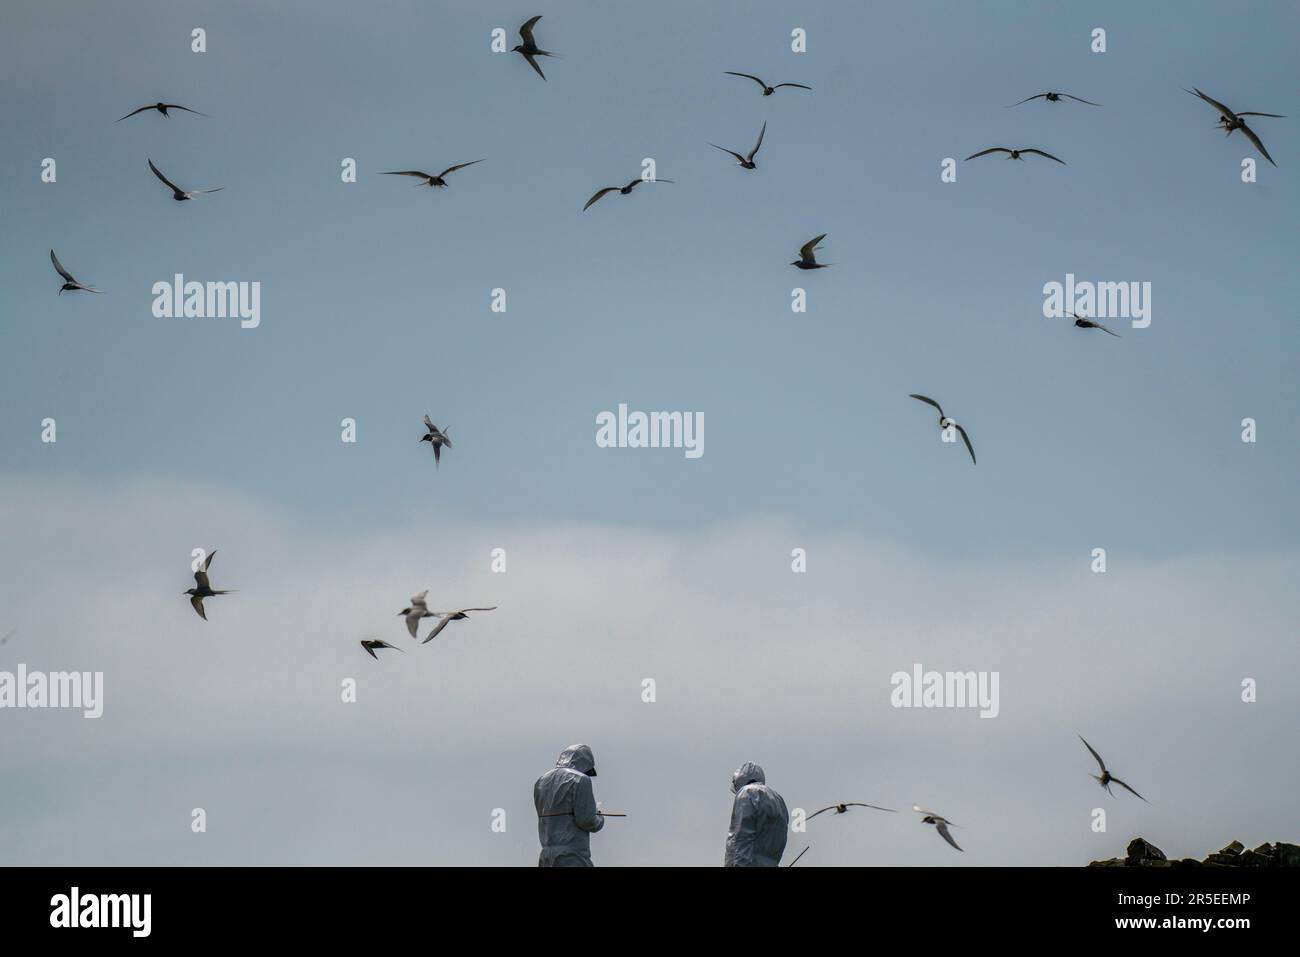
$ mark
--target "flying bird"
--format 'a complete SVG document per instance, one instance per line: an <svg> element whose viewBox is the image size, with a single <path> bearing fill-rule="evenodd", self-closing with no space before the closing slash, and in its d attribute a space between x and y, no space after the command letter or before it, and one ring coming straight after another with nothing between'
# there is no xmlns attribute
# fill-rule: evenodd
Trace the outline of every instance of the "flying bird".
<svg viewBox="0 0 1300 957"><path fill-rule="evenodd" d="M224 189L223 187L199 189L188 191L183 191L171 181L149 159L148 164L153 174L173 191L173 200L178 201L184 201L192 199L196 195L215 192Z"/></svg>
<svg viewBox="0 0 1300 957"><path fill-rule="evenodd" d="M143 112L151 110L155 110L165 117L169 116L168 110L175 109L193 113L197 115L207 116L207 114L176 104L170 104L160 102L143 106L125 115L114 122L120 122L125 119Z"/></svg>
<svg viewBox="0 0 1300 957"><path fill-rule="evenodd" d="M0 646L5 645L16 632L15 628L4 635L0 640Z"/></svg>
<svg viewBox="0 0 1300 957"><path fill-rule="evenodd" d="M204 598L232 593L233 589L225 589L215 590L211 588L207 572L216 553L215 549L207 555L202 568L194 573L196 586L182 593L190 595L191 604L198 615L206 621L206 616L203 603Z"/></svg>
<svg viewBox="0 0 1300 957"><path fill-rule="evenodd" d="M420 620L427 617L434 617L434 614L427 609L426 598L428 591L427 589L409 599L411 604L398 613L401 616L405 617L408 630L412 638L417 638L417 631Z"/></svg>
<svg viewBox="0 0 1300 957"><path fill-rule="evenodd" d="M1208 96L1198 89L1185 91L1197 96L1215 108L1221 114L1217 125L1229 135L1235 130L1240 129L1260 153L1273 165L1277 165L1272 159L1254 131L1240 117L1245 116L1258 116L1274 118L1285 118L1285 115L1248 111L1234 112L1218 101Z"/></svg>
<svg viewBox="0 0 1300 957"><path fill-rule="evenodd" d="M754 146L747 156L743 156L731 150L716 145L711 143L709 145L733 156L741 167L748 170L756 169L756 164L752 161L761 146L765 132L766 124L765 121Z"/></svg>
<svg viewBox="0 0 1300 957"><path fill-rule="evenodd" d="M377 649L389 649L401 651L403 650L382 640L376 639L364 639L359 642L364 649L373 659L379 660L375 652Z"/></svg>
<svg viewBox="0 0 1300 957"><path fill-rule="evenodd" d="M484 160L480 159L449 167L438 174L431 174L418 170L396 171L388 171L383 175L398 175L415 177L425 181L422 185L443 188L447 186L444 177L450 173L476 164Z"/></svg>
<svg viewBox="0 0 1300 957"><path fill-rule="evenodd" d="M803 245L800 249L800 258L790 264L804 270L811 270L823 268L827 268L832 264L817 263L815 257L815 250L827 234L821 234Z"/></svg>
<svg viewBox="0 0 1300 957"><path fill-rule="evenodd" d="M937 409L939 413L939 426L942 430L951 426L956 428L961 435L974 464L976 463L976 457L972 445L964 428L953 419L945 416L939 403L928 397L918 394L908 394L913 398L926 403Z"/></svg>
<svg viewBox="0 0 1300 957"><path fill-rule="evenodd" d="M59 291L60 296L63 291L85 290L94 293L101 293L99 289L80 283L64 268L53 250L51 248L50 255L53 266L65 281Z"/></svg>
<svg viewBox="0 0 1300 957"><path fill-rule="evenodd" d="M467 619L467 612L473 611L477 612L495 610L497 606L480 608L467 608L449 612L432 612L431 615L442 618L429 633L422 643L427 643L437 636L450 621Z"/></svg>
<svg viewBox="0 0 1300 957"><path fill-rule="evenodd" d="M624 186L611 186L600 189L587 201L583 208L584 212L608 193L617 191L622 195L629 195L636 186L643 182L670 183L674 181L663 179L652 179L648 180L638 177Z"/></svg>
<svg viewBox="0 0 1300 957"><path fill-rule="evenodd" d="M786 82L777 84L773 86L769 86L760 78L750 74L732 71L724 71L727 75L731 75L750 79L759 84L762 89L762 96L771 96L777 88L788 87L811 90L811 87L802 84Z"/></svg>
<svg viewBox="0 0 1300 957"><path fill-rule="evenodd" d="M1101 324L1073 313L1074 322L1074 326L1085 329L1095 328L1116 337L1120 336Z"/></svg>
<svg viewBox="0 0 1300 957"><path fill-rule="evenodd" d="M958 826L934 812L926 810L914 804L913 810L922 815L922 823L934 825L938 833L946 842L959 851L963 851L952 837L948 830L949 826Z"/></svg>
<svg viewBox="0 0 1300 957"><path fill-rule="evenodd" d="M896 813L893 809L889 809L861 802L843 802L845 803L834 804L820 809L807 817L806 820L810 820L818 815L827 811L833 811L837 815L842 814L847 812L848 808L856 806L871 808L892 813Z"/></svg>
<svg viewBox="0 0 1300 957"><path fill-rule="evenodd" d="M1016 160L1023 160L1022 154L1033 154L1040 155L1066 166L1064 161L1049 153L1035 148L1022 148L1014 149L1002 147L995 147L978 152L967 157L967 161L996 152L1003 152L1008 154L1007 159Z"/></svg>
<svg viewBox="0 0 1300 957"><path fill-rule="evenodd" d="M1025 99L1009 106L1006 108L1011 108L1033 100L1041 98L1048 102L1057 102L1065 98L1089 105L1096 106L1102 106L1100 104L1077 97L1067 93L1053 92L1045 92L1025 98Z"/></svg>
<svg viewBox="0 0 1300 957"><path fill-rule="evenodd" d="M421 437L420 442L430 441L435 457L435 466L437 467L440 461L440 451L442 447L453 448L452 443L445 431L438 429L426 413L423 419L428 431Z"/></svg>
<svg viewBox="0 0 1300 957"><path fill-rule="evenodd" d="M538 48L534 40L533 31L534 26L542 19L542 15L537 15L530 19L520 27L519 33L524 43L514 47L511 51L520 53L528 62L541 78L545 81L546 77L535 59L536 56L555 57L556 54Z"/></svg>
<svg viewBox="0 0 1300 957"><path fill-rule="evenodd" d="M1092 775L1109 794L1113 795L1109 784L1118 784L1148 804L1151 803L1130 786L1110 773L1107 769L1101 757L1095 749L1084 739L1079 735L1080 739L1088 750L1096 760L1102 771L1101 775Z"/></svg>

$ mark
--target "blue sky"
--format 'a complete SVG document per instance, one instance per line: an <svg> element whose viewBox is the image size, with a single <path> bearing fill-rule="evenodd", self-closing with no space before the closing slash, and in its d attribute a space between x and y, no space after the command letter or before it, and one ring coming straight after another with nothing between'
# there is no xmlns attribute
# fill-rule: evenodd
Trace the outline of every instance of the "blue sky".
<svg viewBox="0 0 1300 957"><path fill-rule="evenodd" d="M776 516L792 536L891 543L933 574L951 561L1015 569L1030 591L1034 561L1080 561L1104 545L1115 569L1164 562L1293 561L1300 531L1295 499L1298 457L1290 420L1297 370L1295 227L1300 211L1295 4L1181 3L663 3L567 3L549 9L516 3L57 3L9 10L0 44L0 275L7 301L0 363L0 468L18 506L39 491L99 503L86 522L157 524L139 490L263 509L314 547L466 527L452 554L473 554L499 530L599 528L685 536ZM1042 317L1042 286L1073 272L1079 279L1152 283L1153 323L1115 339ZM261 325L153 318L151 285L179 271L189 279L262 282ZM597 449L595 415L619 406L704 413L706 454ZM1193 85L1236 108L1289 114L1253 124L1279 165L1239 182L1246 141L1214 130L1214 111L1182 90ZM516 55L489 52L490 33L540 13L546 84ZM214 543L236 562L224 512L195 503L192 528L169 528L168 550ZM996 145L1042 147L1068 162L959 161L956 184L940 183L940 161ZM980 465L938 439L933 417L909 392L934 395L971 432ZM645 156L673 183L581 206L595 189L636 177ZM442 167L484 157L434 192L381 170ZM148 157L185 186L225 186L191 203L173 203L145 166ZM455 439L437 471L418 439L426 412ZM822 232L828 269L805 275L788 265L804 241ZM105 295L59 295L47 250ZM767 121L757 172L745 173L708 142L745 151ZM812 85L767 98L726 69ZM209 115L114 119L160 98ZM1055 88L1104 105L1006 103ZM26 630L40 620L34 592L5 596ZM339 443L342 418L358 419L360 443ZM773 567L786 567L791 541L772 540ZM58 444L38 441L45 416L58 419ZM208 53L189 52L192 27L207 29ZM792 287L808 289L808 313L790 312ZM38 181L45 156L58 160L58 184ZM342 158L358 160L359 182L339 182ZM1240 420L1257 418L1259 442L1240 442ZM1107 29L1108 53L1089 52L1090 30ZM808 53L790 52L791 28L807 29ZM397 602L423 586L415 575L393 587ZM508 312L489 311L493 288L507 290Z"/></svg>

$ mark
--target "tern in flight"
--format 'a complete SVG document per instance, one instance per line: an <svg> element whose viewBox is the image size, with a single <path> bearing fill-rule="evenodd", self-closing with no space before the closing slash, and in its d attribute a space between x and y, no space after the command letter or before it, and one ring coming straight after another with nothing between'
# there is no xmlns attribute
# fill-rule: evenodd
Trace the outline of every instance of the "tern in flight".
<svg viewBox="0 0 1300 957"><path fill-rule="evenodd" d="M434 617L434 613L430 612L427 607L426 600L428 589L410 598L411 605L398 612L399 616L405 617L408 630L412 638L417 638L417 631L420 620L427 617Z"/></svg>
<svg viewBox="0 0 1300 957"><path fill-rule="evenodd" d="M424 420L428 432L420 438L421 442L427 441L431 443L435 457L435 466L437 467L440 461L440 451L442 447L453 448L452 443L445 431L438 429L426 413Z"/></svg>
<svg viewBox="0 0 1300 957"><path fill-rule="evenodd" d="M928 397L918 394L908 394L913 398L926 403L937 409L939 413L939 427L944 430L951 426L958 430L966 446L974 464L976 463L976 457L972 445L964 428L953 419L946 417L939 403Z"/></svg>
<svg viewBox="0 0 1300 957"><path fill-rule="evenodd" d="M600 189L587 201L583 208L584 212L607 194L611 192L618 192L622 195L629 195L636 186L644 182L673 183L673 181L664 179L646 179L639 177L624 186L611 186Z"/></svg>
<svg viewBox="0 0 1300 957"><path fill-rule="evenodd" d="M790 264L803 270L813 270L823 268L828 268L830 264L816 262L815 255L815 250L827 234L821 234L803 245L800 250L800 258Z"/></svg>
<svg viewBox="0 0 1300 957"><path fill-rule="evenodd" d="M1076 313L1073 313L1074 322L1074 326L1085 329L1095 328L1119 338L1119 334L1115 333L1103 325L1092 320L1080 316Z"/></svg>
<svg viewBox="0 0 1300 957"><path fill-rule="evenodd" d="M377 649L389 649L401 651L403 650L382 640L376 639L364 639L359 642L364 649L373 659L379 660L375 652Z"/></svg>
<svg viewBox="0 0 1300 957"><path fill-rule="evenodd" d="M166 177L149 159L148 164L153 174L173 191L173 200L178 201L187 201L200 194L220 191L225 187L198 189L189 191L183 191Z"/></svg>
<svg viewBox="0 0 1300 957"><path fill-rule="evenodd" d="M1248 111L1234 112L1218 101L1208 96L1198 89L1186 91L1197 96L1215 108L1220 114L1218 125L1230 136L1233 131L1240 129L1255 147L1272 165L1277 166L1256 134L1240 117L1245 116L1258 116L1274 118L1285 118L1285 115Z"/></svg>
<svg viewBox="0 0 1300 957"><path fill-rule="evenodd" d="M762 96L771 96L778 89L784 87L789 87L807 90L811 90L811 87L802 84L786 82L777 84L773 86L769 86L760 78L750 74L732 71L724 71L727 75L731 75L750 79L759 84L762 89Z"/></svg>
<svg viewBox="0 0 1300 957"><path fill-rule="evenodd" d="M747 156L743 156L731 150L716 145L711 143L709 145L733 156L741 167L748 170L756 169L756 164L752 161L761 146L765 132L766 124L765 121L753 148Z"/></svg>
<svg viewBox="0 0 1300 957"><path fill-rule="evenodd" d="M101 293L99 289L80 283L64 268L53 250L51 248L50 257L53 265L57 272L62 276L65 281L59 291L60 296L63 291L85 290L94 293Z"/></svg>
<svg viewBox="0 0 1300 957"><path fill-rule="evenodd" d="M1055 92L1045 92L1025 98L1025 99L1009 106L1006 108L1012 108L1033 100L1041 98L1048 102L1058 102L1063 98L1073 100L1085 104L1095 106L1102 106L1100 104L1077 97L1067 93Z"/></svg>
<svg viewBox="0 0 1300 957"><path fill-rule="evenodd" d="M429 633L422 643L427 643L437 636L450 621L467 619L468 615L466 613L471 611L480 612L495 610L497 606L478 608L467 608L449 612L432 612L431 615L442 618Z"/></svg>
<svg viewBox="0 0 1300 957"><path fill-rule="evenodd" d="M120 122L125 119L143 112L151 110L155 110L165 117L169 116L168 110L175 109L193 113L202 116L207 116L207 114L176 104L170 104L160 102L143 106L125 115L114 122Z"/></svg>
<svg viewBox="0 0 1300 957"><path fill-rule="evenodd" d="M963 851L952 837L948 830L949 826L957 826L942 816L934 812L926 810L914 804L913 810L922 815L922 823L933 824L940 835L946 842L959 851Z"/></svg>
<svg viewBox="0 0 1300 957"><path fill-rule="evenodd" d="M454 165L437 174L431 174L418 170L396 171L388 171L383 175L396 175L409 176L424 180L423 184L416 184L432 187L445 188L447 184L444 177L452 172L480 163L483 159Z"/></svg>
<svg viewBox="0 0 1300 957"><path fill-rule="evenodd" d="M810 820L818 815L827 811L833 811L837 815L846 813L848 808L856 806L871 808L892 813L896 813L893 809L889 809L861 802L843 802L845 803L834 804L820 809L807 817L806 820Z"/></svg>
<svg viewBox="0 0 1300 957"><path fill-rule="evenodd" d="M1035 148L1022 148L1014 149L1002 147L995 147L978 152L967 157L967 161L993 153L1000 152L1008 154L1006 158L1013 160L1023 160L1023 154L1033 154L1040 155L1066 166L1064 161L1049 153Z"/></svg>
<svg viewBox="0 0 1300 957"><path fill-rule="evenodd" d="M1080 739L1088 750L1096 760L1102 771L1102 775L1092 775L1109 794L1113 795L1109 784L1118 784L1145 802L1149 804L1147 800L1129 785L1113 775L1108 771L1101 757L1095 749L1084 739L1080 735Z"/></svg>
<svg viewBox="0 0 1300 957"><path fill-rule="evenodd" d="M536 56L555 57L556 54L538 48L533 37L533 28L543 16L538 14L530 19L520 27L519 33L524 43L514 47L511 51L520 53L528 62L541 78L545 81L546 77L535 59Z"/></svg>
<svg viewBox="0 0 1300 957"><path fill-rule="evenodd" d="M233 589L225 589L215 590L211 588L207 572L216 553L215 549L207 555L202 568L194 573L196 587L191 588L183 593L191 596L190 601L197 614L206 621L206 616L203 602L204 598L232 593Z"/></svg>

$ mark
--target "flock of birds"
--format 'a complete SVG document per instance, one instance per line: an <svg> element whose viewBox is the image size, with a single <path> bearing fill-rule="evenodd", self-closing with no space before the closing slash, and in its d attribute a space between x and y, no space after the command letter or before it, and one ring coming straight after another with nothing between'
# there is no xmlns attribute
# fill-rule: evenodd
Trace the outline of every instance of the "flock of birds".
<svg viewBox="0 0 1300 957"><path fill-rule="evenodd" d="M959 826L942 815L914 804L912 810L921 815L921 823L934 826L939 836L957 851L963 851L951 834L949 828ZM1109 771L1099 753L1080 735L1080 739L1101 769L1101 775L1091 775L1107 793L1113 795L1110 784L1118 784L1145 802L1151 803L1130 786ZM893 809L862 802L842 802L824 807L807 816L806 821L810 821L814 818L826 812L833 812L833 816L844 814L852 807L863 807L891 813L897 813ZM809 848L805 848L788 866L793 866Z"/></svg>
<svg viewBox="0 0 1300 957"><path fill-rule="evenodd" d="M428 589L412 597L409 604L399 612L411 637L427 645L451 622L468 619L468 613L493 611L498 606L461 608L449 611L432 611L427 607ZM1239 130L1265 159L1277 166L1259 138L1243 117L1283 118L1281 114L1233 110L1198 89L1187 91L1212 107L1219 115L1217 126L1229 136ZM204 599L234 593L233 589L213 589L209 577L215 548L194 573L195 586L185 592L198 616L207 621ZM542 16L531 17L518 29L522 42L511 51L520 54L543 81L547 80L537 58L558 56L538 46L533 32ZM478 159L450 166L435 174L416 169L387 171L383 175L410 177L429 188L446 188L446 176L485 161ZM1065 161L1040 148L995 146L972 153L967 160L1003 153L1008 160L1022 160L1027 156L1038 156L1065 165ZM975 465L976 456L967 430L946 414L938 401L923 394L910 394L913 398L936 409L940 430L956 429ZM426 413L423 420L426 430L419 441L430 443L436 467L440 464L441 450L453 448L446 429L437 427ZM643 183L673 183L669 180L640 176L624 184L599 188L582 207L584 212L612 192L626 196ZM959 826L936 812L913 805L923 824L934 826L939 836L956 850L962 850L948 829ZM1083 737L1079 737L1102 771L1100 775L1091 775L1109 795L1114 783L1146 802L1137 791L1109 771L1100 755ZM733 157L738 167L749 172L758 169L755 159L764 141L767 123L763 123L752 148L746 154L712 143L707 144ZM149 159L148 166L153 175L171 190L173 201L189 201L200 195L221 191L222 187L183 190ZM804 243L792 265L804 271L828 268L831 264L816 261L816 253L827 234L822 234ZM58 293L78 291L98 293L102 290L75 279L51 248L49 258L63 282ZM1034 94L1006 108L1013 108L1036 100L1054 104L1066 100L1092 107L1101 107L1098 103L1064 92L1051 91ZM812 87L800 83L783 82L770 85L757 75L726 70L724 74L750 80L758 85L765 98L784 88L812 91ZM153 110L165 118L174 110L202 116L208 115L182 105L160 101L133 109L116 123ZM892 809L862 802L845 802L829 805L809 815L808 820L828 812L841 816L854 806L895 813ZM363 651L377 661L379 650L403 650L379 637L360 640ZM1118 336L1102 324L1074 313L1074 326L1084 329L1095 329ZM419 640L419 624L428 617L437 620L423 639ZM9 640L12 632L0 639L0 645Z"/></svg>

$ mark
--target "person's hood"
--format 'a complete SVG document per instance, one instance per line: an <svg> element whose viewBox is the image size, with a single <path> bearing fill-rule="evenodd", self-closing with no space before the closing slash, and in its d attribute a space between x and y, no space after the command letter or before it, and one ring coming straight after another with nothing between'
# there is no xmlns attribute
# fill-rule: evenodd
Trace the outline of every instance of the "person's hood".
<svg viewBox="0 0 1300 957"><path fill-rule="evenodd" d="M556 762L556 766L562 768L569 768L578 772L592 777L596 776L594 756L591 748L585 744L575 744L564 749Z"/></svg>
<svg viewBox="0 0 1300 957"><path fill-rule="evenodd" d="M749 784L757 783L762 784L766 783L763 769L754 762L745 762L733 773L731 787L733 793L738 793L740 789Z"/></svg>

